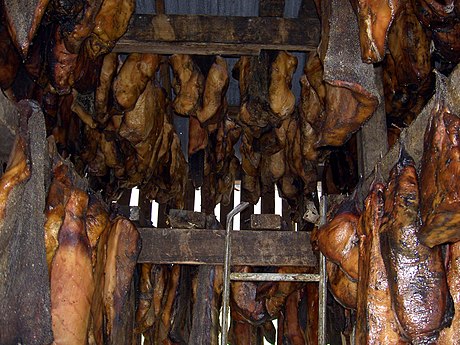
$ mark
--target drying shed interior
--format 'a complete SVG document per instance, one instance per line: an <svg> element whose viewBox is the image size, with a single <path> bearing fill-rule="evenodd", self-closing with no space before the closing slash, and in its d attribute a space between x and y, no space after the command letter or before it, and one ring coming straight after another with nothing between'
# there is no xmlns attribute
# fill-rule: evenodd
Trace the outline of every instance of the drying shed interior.
<svg viewBox="0 0 460 345"><path fill-rule="evenodd" d="M2 0L0 11L0 345L25 344L235 345L378 344L457 344L460 338L460 87L460 0L247 0Z"/></svg>

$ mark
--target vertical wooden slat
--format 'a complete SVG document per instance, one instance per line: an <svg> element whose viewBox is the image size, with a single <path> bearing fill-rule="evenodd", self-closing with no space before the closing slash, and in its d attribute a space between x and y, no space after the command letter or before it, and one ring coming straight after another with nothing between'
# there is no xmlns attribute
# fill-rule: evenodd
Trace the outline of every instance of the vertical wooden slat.
<svg viewBox="0 0 460 345"><path fill-rule="evenodd" d="M234 207L234 188L231 193L230 199L230 203L227 205L225 205L221 204L220 215L220 221L223 227L226 228L227 222L226 224L226 219L227 215Z"/></svg>
<svg viewBox="0 0 460 345"><path fill-rule="evenodd" d="M159 205L158 220L158 227L160 228L164 228L168 227L166 222L167 216L167 210L168 208L166 204L161 204Z"/></svg>
<svg viewBox="0 0 460 345"><path fill-rule="evenodd" d="M261 213L264 214L274 214L275 212L275 193L274 186L272 186L269 190L264 193L263 193L261 201Z"/></svg>
<svg viewBox="0 0 460 345"><path fill-rule="evenodd" d="M150 225L151 225L151 218L152 202L146 197L145 193L141 190L140 189L139 196L139 200L138 204L140 211L139 216L140 214L140 219L139 219L142 225L145 221L146 222Z"/></svg>
<svg viewBox="0 0 460 345"><path fill-rule="evenodd" d="M293 222L292 222L290 214L290 207L288 203L284 198L282 201L282 216L283 218L286 222L288 226L288 230L294 230Z"/></svg>
<svg viewBox="0 0 460 345"><path fill-rule="evenodd" d="M251 228L250 223L250 218L253 213L254 213L254 205L250 204L247 208L242 211L240 215L240 229L242 230L246 230ZM249 196L247 194L247 190L243 189L241 191L241 201L246 201L250 200Z"/></svg>
<svg viewBox="0 0 460 345"><path fill-rule="evenodd" d="M193 183L190 178L187 181L186 189L185 202L185 209L188 210L192 211L194 210L195 194L195 190L193 186Z"/></svg>
<svg viewBox="0 0 460 345"><path fill-rule="evenodd" d="M129 206L131 195L131 189L126 189L122 194L118 200L117 201L118 204L122 206Z"/></svg>
<svg viewBox="0 0 460 345"><path fill-rule="evenodd" d="M165 14L165 1L163 0L155 0L155 8L156 14Z"/></svg>

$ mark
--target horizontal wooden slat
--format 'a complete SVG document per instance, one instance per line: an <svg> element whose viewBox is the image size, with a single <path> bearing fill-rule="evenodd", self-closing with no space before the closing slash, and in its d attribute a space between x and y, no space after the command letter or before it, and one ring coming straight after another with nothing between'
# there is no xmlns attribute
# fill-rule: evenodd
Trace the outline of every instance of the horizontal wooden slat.
<svg viewBox="0 0 460 345"><path fill-rule="evenodd" d="M173 263L182 264L204 264L219 265L223 264L224 256L225 230L180 229L158 228L139 228L142 239L142 248L138 262L147 263L169 264ZM310 243L310 235L306 232L280 231L267 231L244 230L232 232L232 265L266 266L316 266L317 262L316 257L312 251Z"/></svg>
<svg viewBox="0 0 460 345"><path fill-rule="evenodd" d="M230 55L257 54L263 49L274 50L309 51L316 49L320 38L319 19L313 18L244 17L207 16L202 15L135 15L126 33L117 43L114 51L121 52L136 52L169 54L176 53L199 54L205 55L214 54Z"/></svg>

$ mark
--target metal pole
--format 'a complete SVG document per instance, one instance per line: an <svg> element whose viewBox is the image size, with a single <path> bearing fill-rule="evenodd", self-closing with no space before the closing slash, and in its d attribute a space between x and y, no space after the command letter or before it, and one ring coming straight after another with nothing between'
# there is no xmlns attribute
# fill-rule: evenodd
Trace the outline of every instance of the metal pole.
<svg viewBox="0 0 460 345"><path fill-rule="evenodd" d="M319 258L320 262L319 298L319 304L318 337L318 345L326 345L326 315L327 293L327 284L326 263L326 259L324 255L320 252ZM327 205L326 200L326 196L322 195L320 201L320 225L324 225L326 222Z"/></svg>
<svg viewBox="0 0 460 345"><path fill-rule="evenodd" d="M228 321L229 293L230 295L230 275L231 253L231 233L233 226L233 220L234 216L244 210L249 204L248 202L242 202L229 212L227 216L227 221L225 243L224 271L223 274L223 307L222 324L221 341L221 345L227 345Z"/></svg>

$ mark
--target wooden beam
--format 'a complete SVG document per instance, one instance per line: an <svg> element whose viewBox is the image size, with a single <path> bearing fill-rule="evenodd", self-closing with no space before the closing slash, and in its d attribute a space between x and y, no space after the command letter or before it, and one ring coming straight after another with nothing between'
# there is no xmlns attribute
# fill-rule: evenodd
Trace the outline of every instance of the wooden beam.
<svg viewBox="0 0 460 345"><path fill-rule="evenodd" d="M138 261L140 263L171 264L197 264L222 265L224 260L225 230L174 229L168 228L139 228L142 239L142 249ZM317 261L310 244L310 234L306 232L251 230L232 231L232 265L266 266L308 266L313 267L317 265Z"/></svg>
<svg viewBox="0 0 460 345"><path fill-rule="evenodd" d="M315 50L319 44L320 34L319 20L313 17L309 18L249 17L236 17L193 15L160 15L134 15L126 34L116 43L115 51L127 53L134 52L168 54L179 53L209 55L221 54L226 55L250 55L259 54L262 49L273 50L308 51Z"/></svg>

